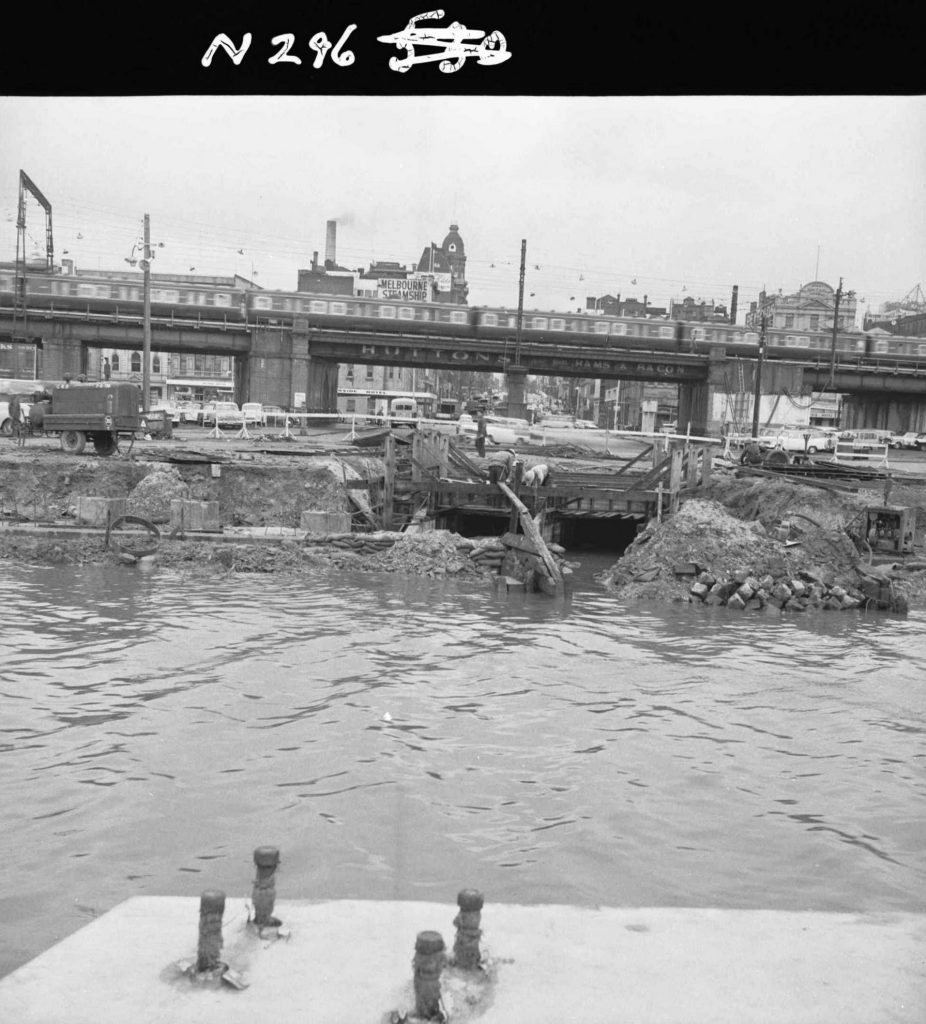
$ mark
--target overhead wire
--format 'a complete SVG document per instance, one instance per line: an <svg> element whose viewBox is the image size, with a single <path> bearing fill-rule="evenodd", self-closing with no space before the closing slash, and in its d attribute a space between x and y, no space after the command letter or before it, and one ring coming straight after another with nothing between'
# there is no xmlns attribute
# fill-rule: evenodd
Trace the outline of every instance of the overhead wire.
<svg viewBox="0 0 926 1024"><path fill-rule="evenodd" d="M667 275L647 272L637 264L634 269L612 266L602 269L603 255L596 264L558 262L542 249L532 255L528 274L541 301L555 293L558 300L567 295L581 308L589 295L616 294L640 296L649 292L650 304L658 307L688 295L699 301L726 304L734 283L738 284L740 309L757 300L764 287L758 283L707 279L691 274ZM178 264L214 266L213 274L230 276L229 262L233 267L244 261L252 267L272 261L281 264L308 265L310 248L317 244L320 253L322 244L291 236L226 225L217 225L174 215L153 216L152 242L162 241L165 259L176 259ZM85 259L118 263L135 242L140 242L143 218L92 200L67 198L55 206L55 236L61 248L76 249ZM466 274L472 295L482 289L510 288L516 294L519 260L492 254L467 258ZM352 270L362 269L374 261L374 248L340 244L336 252L337 263ZM409 267L416 265L426 241L406 260L393 248L378 256L379 260ZM896 295L887 295L871 289L863 289L868 309L879 302L898 301ZM44 242L29 234L31 242L41 251ZM83 231L80 247L71 240Z"/></svg>

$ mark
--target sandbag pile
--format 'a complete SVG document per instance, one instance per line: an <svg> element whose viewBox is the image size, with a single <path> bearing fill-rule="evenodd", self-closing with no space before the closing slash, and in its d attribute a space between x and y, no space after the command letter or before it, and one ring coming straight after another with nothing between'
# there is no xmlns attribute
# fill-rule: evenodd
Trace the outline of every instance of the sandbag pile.
<svg viewBox="0 0 926 1024"><path fill-rule="evenodd" d="M324 547L330 547L352 552L363 555L372 555L390 549L395 545L402 535L397 533L387 532L379 532L371 534L346 533L315 535L310 535L305 538L303 543L307 546Z"/></svg>
<svg viewBox="0 0 926 1024"><path fill-rule="evenodd" d="M479 542L469 551L469 558L473 565L483 572L498 573L509 549L501 541L494 538L490 538Z"/></svg>

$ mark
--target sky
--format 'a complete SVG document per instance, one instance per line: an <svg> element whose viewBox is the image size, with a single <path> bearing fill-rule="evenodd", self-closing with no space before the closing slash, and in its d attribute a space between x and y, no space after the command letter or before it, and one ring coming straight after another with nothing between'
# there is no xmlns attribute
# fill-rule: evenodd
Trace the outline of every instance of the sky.
<svg viewBox="0 0 926 1024"><path fill-rule="evenodd" d="M585 306L586 296L647 297L654 306L690 297L729 304L733 284L739 285L739 322L761 289L790 293L815 278L856 291L860 314L926 285L926 101L925 96L646 96L197 96L145 97L0 97L0 260L15 259L19 170L24 170L52 204L55 258L73 259L80 269L133 270L126 262L141 241L144 214L149 214L156 272L244 275L266 288L295 290L298 269L310 266L314 250L324 259L327 220L337 221L337 263L366 270L372 260L415 262L430 240L440 245L452 222L458 225L466 250L470 305L517 307L521 242L526 239L525 309L569 310ZM44 211L30 199L26 214L28 255L45 251Z"/></svg>

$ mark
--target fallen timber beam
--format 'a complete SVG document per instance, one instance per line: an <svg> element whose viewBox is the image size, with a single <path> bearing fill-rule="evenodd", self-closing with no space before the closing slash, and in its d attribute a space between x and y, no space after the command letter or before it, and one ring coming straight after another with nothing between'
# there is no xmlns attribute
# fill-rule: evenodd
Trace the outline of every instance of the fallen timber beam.
<svg viewBox="0 0 926 1024"><path fill-rule="evenodd" d="M505 483L499 481L496 486L507 496L513 507L517 510L524 533L530 538L550 578L558 588L562 587L562 575L553 557L545 543L536 524L533 520L528 509Z"/></svg>

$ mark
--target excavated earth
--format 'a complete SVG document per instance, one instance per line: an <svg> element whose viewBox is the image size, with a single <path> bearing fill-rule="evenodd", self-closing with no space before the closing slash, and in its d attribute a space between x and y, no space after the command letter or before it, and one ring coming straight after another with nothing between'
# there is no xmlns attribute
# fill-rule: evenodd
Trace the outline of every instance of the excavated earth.
<svg viewBox="0 0 926 1024"><path fill-rule="evenodd" d="M684 501L677 513L647 525L612 568L598 575L599 583L622 598L688 601L752 608L776 607L791 611L867 607L903 612L913 605L926 606L926 556L921 550L909 556L887 556L872 550L864 535L867 508L885 503L884 482L855 491L815 487L782 478L755 477L728 471L717 473L711 486ZM926 527L926 485L905 485L894 480L889 490L889 504L916 508L918 537ZM729 600L737 592L742 603Z"/></svg>
<svg viewBox="0 0 926 1024"><path fill-rule="evenodd" d="M158 564L194 574L220 572L304 572L323 567L452 577L477 582L500 573L519 576L525 566L495 538L469 539L446 531L414 529L400 533L374 532L382 460L353 453L327 452L303 455L233 452L222 457L174 448L167 462L159 451L140 451L130 458L105 458L12 448L0 453L0 517L6 526L75 524L81 497L125 498L125 512L158 524L162 537L156 556ZM711 486L684 500L678 512L649 522L614 565L597 578L601 586L622 600L691 601L747 608L774 607L797 611L831 608L880 607L895 611L926 604L926 559L921 550L893 561L870 551L862 534L866 508L886 501L883 480L853 491L800 484L786 478L744 476L734 467L718 466ZM39 529L0 529L0 558L25 562L82 564L119 561L118 553L106 547L103 530L71 537L42 536ZM215 540L183 539L169 526L172 499L216 502L222 527L266 528L268 543L227 535ZM917 538L926 532L926 485L893 479L888 502L917 510ZM339 513L355 525L355 532L305 536L298 528L304 511ZM345 487L349 480L370 483L367 489Z"/></svg>

